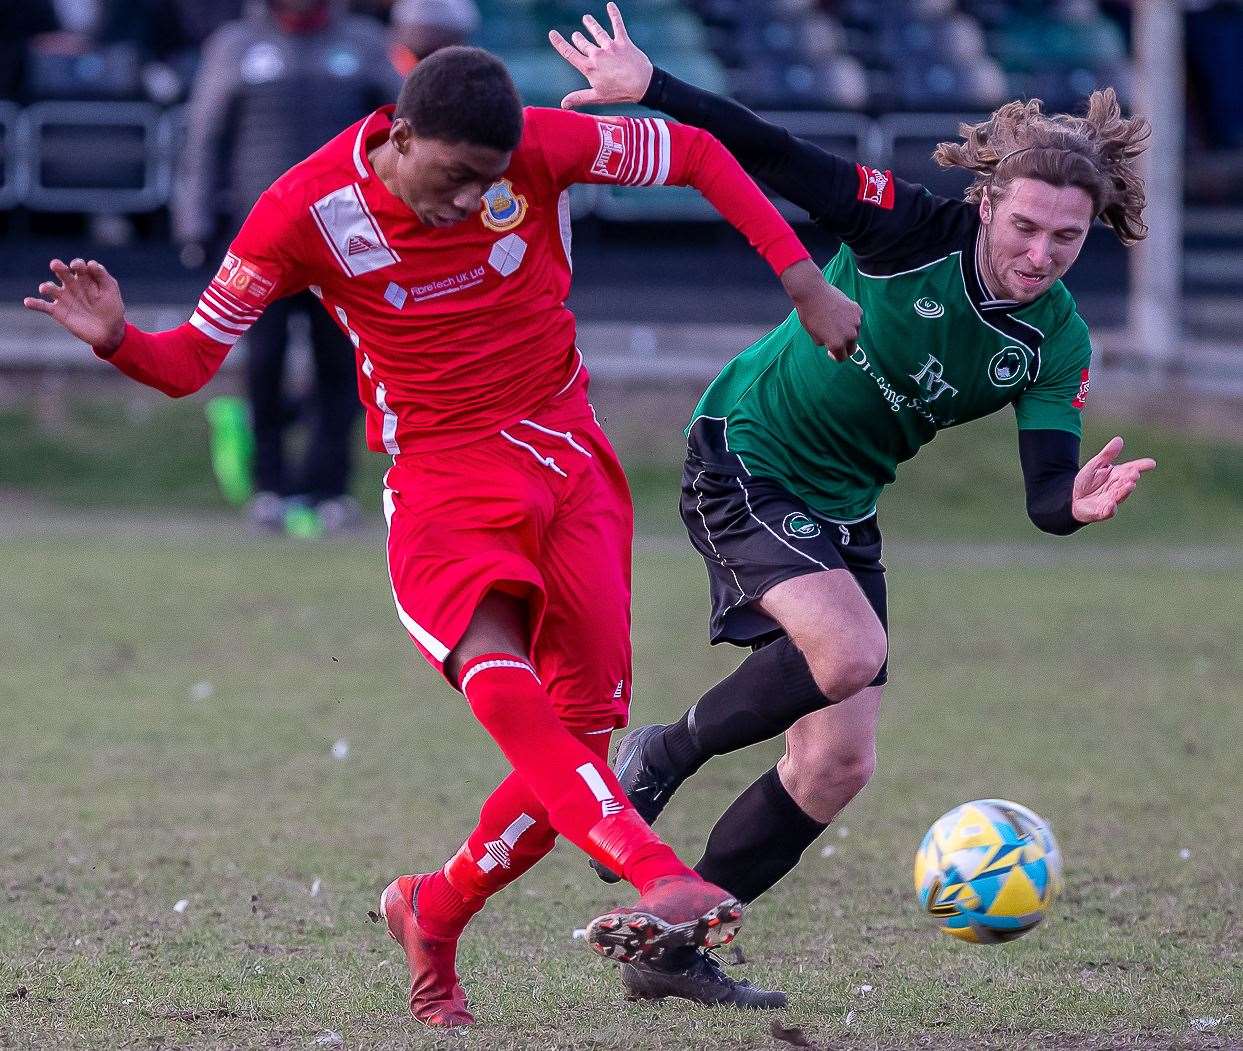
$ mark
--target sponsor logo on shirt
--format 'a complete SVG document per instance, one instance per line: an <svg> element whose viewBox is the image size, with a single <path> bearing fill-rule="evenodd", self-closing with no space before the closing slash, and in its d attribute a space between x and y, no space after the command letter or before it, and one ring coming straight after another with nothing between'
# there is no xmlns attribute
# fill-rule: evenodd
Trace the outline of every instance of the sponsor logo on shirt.
<svg viewBox="0 0 1243 1051"><path fill-rule="evenodd" d="M807 515L797 512L793 512L785 516L782 525L783 531L789 536L796 539L809 539L820 535L821 527Z"/></svg>
<svg viewBox="0 0 1243 1051"><path fill-rule="evenodd" d="M934 401L948 391L953 398L957 395L958 389L943 378L944 365L935 356L928 355L927 361L917 373L909 375L920 387L922 400L929 403Z"/></svg>
<svg viewBox="0 0 1243 1051"><path fill-rule="evenodd" d="M419 303L457 293L476 286L482 283L485 275L485 269L481 264L461 272L413 286L409 290L414 302Z"/></svg>
<svg viewBox="0 0 1243 1051"><path fill-rule="evenodd" d="M870 360L865 350L861 347L857 347L848 360L865 374L873 379L881 396L892 412L897 413L907 409L934 427L948 427L956 421L952 416L938 416L933 413L924 399L902 393L895 389L881 369ZM935 358L931 360L938 365Z"/></svg>
<svg viewBox="0 0 1243 1051"><path fill-rule="evenodd" d="M894 206L894 190L892 174L890 170L882 170L864 165L856 164L859 181L857 200L891 211Z"/></svg>
<svg viewBox="0 0 1243 1051"><path fill-rule="evenodd" d="M915 311L919 316L930 319L934 319L942 317L945 313L945 309L943 305L928 297L924 297L915 301L913 305Z"/></svg>
<svg viewBox="0 0 1243 1051"><path fill-rule="evenodd" d="M1022 349L1014 345L1005 347L991 358L988 373L991 382L995 387L1004 388L1014 386L1026 375L1027 358Z"/></svg>
<svg viewBox="0 0 1243 1051"><path fill-rule="evenodd" d="M227 252L214 280L243 301L258 304L263 303L274 288L275 282L264 275L251 263L239 257L231 252Z"/></svg>
<svg viewBox="0 0 1243 1051"><path fill-rule="evenodd" d="M591 168L593 174L607 178L615 179L619 177L625 154L625 148L623 142L623 130L621 126L598 120L597 124L600 140L600 147Z"/></svg>
<svg viewBox="0 0 1243 1051"><path fill-rule="evenodd" d="M1082 368L1081 373L1080 384L1076 395L1071 404L1074 408L1082 410L1086 405L1090 382L1088 368Z"/></svg>
<svg viewBox="0 0 1243 1051"><path fill-rule="evenodd" d="M527 210L527 198L523 195L514 193L512 182L506 178L495 183L484 192L482 199L481 218L484 225L493 231L506 232L518 226L524 220Z"/></svg>
<svg viewBox="0 0 1243 1051"><path fill-rule="evenodd" d="M374 242L363 236L359 235L355 235L350 237L347 243L346 256L355 256L376 250L378 247Z"/></svg>

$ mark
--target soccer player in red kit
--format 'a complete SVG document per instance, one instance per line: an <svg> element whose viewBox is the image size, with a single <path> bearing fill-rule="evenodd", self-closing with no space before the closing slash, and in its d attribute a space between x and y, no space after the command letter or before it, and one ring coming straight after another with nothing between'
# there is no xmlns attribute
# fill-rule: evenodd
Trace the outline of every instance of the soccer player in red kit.
<svg viewBox="0 0 1243 1051"><path fill-rule="evenodd" d="M716 140L704 132L653 118L596 117L523 106L498 59L478 49L449 48L417 65L395 105L373 112L277 180L255 205L187 324L152 334L127 325L118 284L97 261L51 262L54 277L24 304L55 319L125 374L175 397L195 392L213 376L229 349L274 299L310 288L354 345L370 447L393 456L383 496L388 529L388 564L398 616L419 650L463 695L514 770L483 804L478 826L443 869L395 879L380 900L389 931L406 951L411 973L411 1012L429 1026L472 1023L456 970L457 937L485 901L547 854L559 833L639 889L637 902L591 921L587 939L599 953L622 960L653 959L672 948L728 942L742 917L739 902L686 867L634 811L605 760L611 731L626 724L630 692L630 496L621 467L594 417L567 297L571 266L567 188L575 182L695 185L748 239L780 277L811 333L834 352L842 354L858 328L840 321L843 306L786 223Z"/></svg>

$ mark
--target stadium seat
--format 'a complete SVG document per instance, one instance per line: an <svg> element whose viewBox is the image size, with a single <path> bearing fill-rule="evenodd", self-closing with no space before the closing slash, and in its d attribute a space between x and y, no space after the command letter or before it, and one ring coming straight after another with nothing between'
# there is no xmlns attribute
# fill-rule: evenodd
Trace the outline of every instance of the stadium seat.
<svg viewBox="0 0 1243 1051"><path fill-rule="evenodd" d="M1013 73L1009 78L1011 94L1016 97L1041 99L1046 111L1083 113L1087 96L1094 90L1108 86L1114 86L1124 105L1129 101L1133 85L1133 73L1128 63L1112 67L1055 69L1032 73Z"/></svg>
<svg viewBox="0 0 1243 1051"><path fill-rule="evenodd" d="M485 11L481 16L480 26L473 39L473 43L500 55L508 61L509 54L518 51L533 50L547 46L546 33L553 23L547 23L523 11L502 14Z"/></svg>
<svg viewBox="0 0 1243 1051"><path fill-rule="evenodd" d="M582 76L550 47L506 53L503 58L526 105L559 107L562 98L570 92L587 86Z"/></svg>
<svg viewBox="0 0 1243 1051"><path fill-rule="evenodd" d="M25 97L43 100L73 99L94 100L110 100L137 99L142 95L138 49L128 45L114 45L79 55L51 54L32 49L28 52L25 74Z"/></svg>
<svg viewBox="0 0 1243 1051"><path fill-rule="evenodd" d="M22 197L29 207L47 211L140 212L154 210L167 202L170 179L169 151L165 140L170 127L158 108L144 103L44 102L29 106L21 115L23 145L31 177Z"/></svg>
<svg viewBox="0 0 1243 1051"><path fill-rule="evenodd" d="M762 115L788 129L791 133L841 157L879 163L883 158L877 154L882 145L874 133L875 123L867 118L856 114L795 112L791 113L769 112Z"/></svg>
<svg viewBox="0 0 1243 1051"><path fill-rule="evenodd" d="M832 55L822 59L792 62L776 58L762 59L735 73L731 81L737 95L750 106L759 109L802 109L859 110L866 107L870 96L867 75L857 60L848 55Z"/></svg>
<svg viewBox="0 0 1243 1051"><path fill-rule="evenodd" d="M901 178L923 184L935 194L958 199L971 181L969 173L956 169L942 170L931 159L932 151L939 142L958 138L958 125L963 122L975 122L984 118L985 113L943 114L888 114L878 120L880 131L886 142L887 165Z"/></svg>
<svg viewBox="0 0 1243 1051"><path fill-rule="evenodd" d="M721 93L727 90L728 80L724 69L719 61L711 54L704 52L684 52L665 56L661 63L666 70L680 79L709 91Z"/></svg>
<svg viewBox="0 0 1243 1051"><path fill-rule="evenodd" d="M1120 28L1102 16L1072 20L1052 19L1046 11L1008 19L989 36L990 49L1007 71L1038 72L1053 69L1091 68L1115 65L1126 60L1125 44Z"/></svg>
<svg viewBox="0 0 1243 1051"><path fill-rule="evenodd" d="M970 64L958 65L926 58L900 67L893 76L895 100L899 109L910 111L939 111L981 108L991 109L1002 102L1007 92L1008 81L997 65L989 59L981 58Z"/></svg>
<svg viewBox="0 0 1243 1051"><path fill-rule="evenodd" d="M21 197L24 172L19 162L17 144L18 108L12 103L0 101L0 210L13 207Z"/></svg>

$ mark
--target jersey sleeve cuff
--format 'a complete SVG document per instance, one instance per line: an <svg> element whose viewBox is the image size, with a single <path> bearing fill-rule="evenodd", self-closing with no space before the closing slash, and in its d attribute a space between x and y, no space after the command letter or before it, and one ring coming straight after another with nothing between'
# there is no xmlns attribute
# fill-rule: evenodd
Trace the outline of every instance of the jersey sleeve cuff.
<svg viewBox="0 0 1243 1051"><path fill-rule="evenodd" d="M128 345L132 343L132 337L137 330L131 323L126 322L124 335L120 344L110 350L97 346L92 347L93 353L102 360L116 364L118 358L123 358Z"/></svg>
<svg viewBox="0 0 1243 1051"><path fill-rule="evenodd" d="M778 277L791 266L802 261L811 259L811 254L795 234L792 232L776 242L766 253L766 257L770 265Z"/></svg>

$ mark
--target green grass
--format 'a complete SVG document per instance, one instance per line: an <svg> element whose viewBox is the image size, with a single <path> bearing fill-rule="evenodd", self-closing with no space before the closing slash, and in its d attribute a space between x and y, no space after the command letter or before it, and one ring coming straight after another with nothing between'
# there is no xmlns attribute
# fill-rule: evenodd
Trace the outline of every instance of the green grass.
<svg viewBox="0 0 1243 1051"><path fill-rule="evenodd" d="M0 885L0 1047L307 1047L331 1029L351 1048L440 1046L405 1019L401 956L366 913L393 874L437 865L456 846L503 764L460 700L417 659L393 617L379 551L365 545L88 540L0 540ZM734 973L787 988L793 1005L778 1017L823 1047L1237 1047L1243 1044L1243 850L1239 830L1243 602L1237 571L1082 568L939 569L892 566L893 677L881 728L881 772L828 836L831 858L812 847L799 869L753 909L741 940L748 962ZM443 1045L467 1048L774 1048L769 1018L622 1002L611 966L593 957L570 933L617 898L562 844L551 858L496 900L464 939L462 967L481 1025ZM1067 861L1068 888L1047 925L1010 946L968 947L938 934L914 908L912 854L928 823L958 801L997 793L1030 804L1054 823ZM737 658L702 643L703 569L689 556L643 555L636 576L636 719L672 717ZM774 759L772 746L709 764L660 820L666 835L690 858L721 808ZM351 742L344 762L329 755L339 737ZM1230 1019L1202 1033L1196 1019Z"/></svg>
<svg viewBox="0 0 1243 1051"><path fill-rule="evenodd" d="M916 539L1016 539L1035 543L1170 542L1243 543L1243 448L1230 442L1191 437L1136 422L1089 419L1084 458L1118 432L1128 438L1129 455L1154 455L1160 463L1115 522L1102 530L1088 530L1069 541L1044 538L1026 520L1013 419L1007 413L943 433L915 460L900 468L897 482L881 503L881 522L886 536ZM25 408L0 409L0 488L41 495L63 506L199 511L225 509L211 479L202 396L175 403L135 386L125 394L69 394L51 421ZM676 506L683 442L679 432L692 396L686 392L621 391L602 383L597 402L626 465L634 487L639 529L641 533L683 536ZM355 491L366 508L378 511L378 493L389 458L361 451Z"/></svg>

